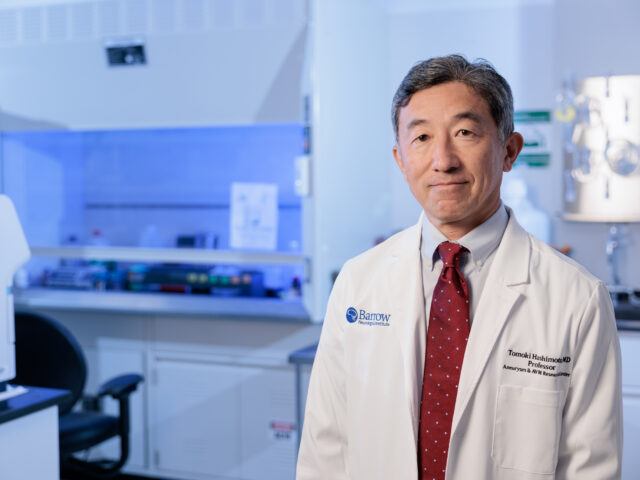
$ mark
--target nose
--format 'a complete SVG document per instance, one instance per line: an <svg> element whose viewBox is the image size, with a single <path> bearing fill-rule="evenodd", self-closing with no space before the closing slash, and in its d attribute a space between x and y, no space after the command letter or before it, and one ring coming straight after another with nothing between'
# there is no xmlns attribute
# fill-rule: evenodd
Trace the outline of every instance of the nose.
<svg viewBox="0 0 640 480"><path fill-rule="evenodd" d="M454 171L459 168L461 164L459 159L448 136L444 136L435 141L432 153L432 167L435 171L448 173Z"/></svg>

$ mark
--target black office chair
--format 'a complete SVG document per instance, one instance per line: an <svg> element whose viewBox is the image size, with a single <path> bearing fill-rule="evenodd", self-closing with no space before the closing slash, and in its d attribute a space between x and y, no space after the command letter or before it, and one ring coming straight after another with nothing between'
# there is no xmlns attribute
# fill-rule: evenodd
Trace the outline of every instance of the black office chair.
<svg viewBox="0 0 640 480"><path fill-rule="evenodd" d="M55 320L39 314L18 312L16 316L15 326L16 338L16 361L17 377L11 382L21 385L65 389L71 392L70 399L59 405L60 462L63 475L99 478L115 477L126 462L129 454L129 397L143 380L143 376L136 374L125 374L112 379L101 385L96 396L83 396L87 373L86 361L80 346L69 330ZM88 461L81 460L72 454L94 447L104 441L118 436L120 440L120 458L115 460L104 459ZM107 395L117 400L119 405L119 416L108 415L100 411L101 399ZM72 410L82 396L81 409Z"/></svg>

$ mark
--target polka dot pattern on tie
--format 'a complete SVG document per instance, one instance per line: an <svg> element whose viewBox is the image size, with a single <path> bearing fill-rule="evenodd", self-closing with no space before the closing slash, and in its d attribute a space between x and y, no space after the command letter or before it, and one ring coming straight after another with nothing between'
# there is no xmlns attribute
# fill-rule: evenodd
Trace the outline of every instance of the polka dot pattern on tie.
<svg viewBox="0 0 640 480"><path fill-rule="evenodd" d="M438 252L444 265L433 294L427 334L425 362L419 424L418 454L419 480L445 480L449 440L461 368L469 332L469 293L467 284L460 270L460 257L468 250L460 245L450 242L443 242L438 247Z"/></svg>

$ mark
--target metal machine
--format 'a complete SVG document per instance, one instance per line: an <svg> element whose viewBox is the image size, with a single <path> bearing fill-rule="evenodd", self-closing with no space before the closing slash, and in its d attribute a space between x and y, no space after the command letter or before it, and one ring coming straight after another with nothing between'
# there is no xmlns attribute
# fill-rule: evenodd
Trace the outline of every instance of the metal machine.
<svg viewBox="0 0 640 480"><path fill-rule="evenodd" d="M564 165L564 218L571 221L590 222L601 222L610 224L609 237L606 247L607 262L610 270L610 286L614 292L622 287L618 267L618 252L624 244L622 223L640 222L640 75L587 77L573 85L567 83L558 98L557 119L564 123L563 147Z"/></svg>
<svg viewBox="0 0 640 480"><path fill-rule="evenodd" d="M565 218L569 220L593 222L636 222L640 220L640 76L629 76L591 77L578 82L575 88L566 87L561 95L559 107L555 115L565 122L563 150L565 171L564 192L564 204Z"/></svg>
<svg viewBox="0 0 640 480"><path fill-rule="evenodd" d="M15 342L14 313L12 287L14 274L30 257L30 250L13 204L7 196L0 194L0 385L14 378L16 373L15 364Z"/></svg>

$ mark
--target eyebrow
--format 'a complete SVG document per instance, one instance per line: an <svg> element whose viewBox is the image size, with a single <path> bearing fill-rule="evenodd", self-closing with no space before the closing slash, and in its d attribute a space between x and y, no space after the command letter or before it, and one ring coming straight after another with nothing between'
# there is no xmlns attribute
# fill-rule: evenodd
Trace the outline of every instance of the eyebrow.
<svg viewBox="0 0 640 480"><path fill-rule="evenodd" d="M417 126L430 123L428 120L424 119L416 118L417 119L412 119L407 125L406 130L408 131L412 129Z"/></svg>
<svg viewBox="0 0 640 480"><path fill-rule="evenodd" d="M452 116L457 121L467 119L477 124L482 124L482 117L476 113L472 111L464 111ZM416 118L411 120L407 125L406 130L410 130L419 125L429 124L431 122L429 120L420 118Z"/></svg>
<svg viewBox="0 0 640 480"><path fill-rule="evenodd" d="M482 124L482 117L476 113L472 111L464 111L454 115L455 120L460 120L467 119L472 121L478 124Z"/></svg>

